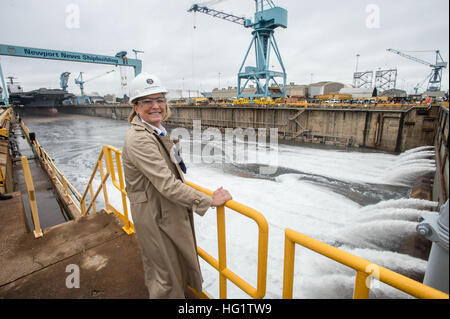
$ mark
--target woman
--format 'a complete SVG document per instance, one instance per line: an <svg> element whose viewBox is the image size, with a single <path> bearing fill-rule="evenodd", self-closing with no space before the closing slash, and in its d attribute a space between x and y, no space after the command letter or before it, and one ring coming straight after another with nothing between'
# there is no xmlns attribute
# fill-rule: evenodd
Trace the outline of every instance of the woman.
<svg viewBox="0 0 450 319"><path fill-rule="evenodd" d="M211 197L192 188L184 183L183 172L186 168L179 156L173 140L168 135L161 123L171 114L164 95L168 92L161 84L158 78L146 73L141 73L130 84L130 100L133 105L133 110L129 117L130 127L126 135L122 153L126 185L126 190L130 201L133 220L142 254L146 282L150 298L185 298L189 296L188 285L200 292L202 288L202 277L197 255L193 216L193 210L201 216L211 207L221 206L232 196L221 187L215 191Z"/></svg>

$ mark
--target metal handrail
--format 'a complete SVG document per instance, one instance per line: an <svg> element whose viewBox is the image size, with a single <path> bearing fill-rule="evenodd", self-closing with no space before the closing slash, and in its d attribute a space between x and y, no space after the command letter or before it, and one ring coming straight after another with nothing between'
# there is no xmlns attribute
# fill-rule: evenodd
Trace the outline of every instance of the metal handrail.
<svg viewBox="0 0 450 319"><path fill-rule="evenodd" d="M92 207L94 212L96 212L95 201L102 190L103 192L106 209L104 210L108 213L114 213L119 219L123 221L124 225L122 228L128 235L136 232L133 224L129 218L127 203L126 199L127 197L123 175L121 161L120 157L122 153L120 150L112 146L106 145L108 146L103 146L85 191L81 197L80 202L80 206L83 216L88 214ZM109 203L106 183L110 176L114 187L120 191L122 199L122 212ZM98 171L100 174L100 184L95 192L92 187L92 183ZM115 166L113 161L112 152L115 153L117 172L119 179L119 183L117 182L115 172ZM89 191L91 196L91 204L86 208L86 199ZM106 174L104 173L103 166L103 162L105 162Z"/></svg>
<svg viewBox="0 0 450 319"><path fill-rule="evenodd" d="M23 172L27 190L28 198L29 205L30 209L35 230L33 231L35 238L43 237L43 233L40 224L36 199L34 186L27 158L26 156L22 156L21 161L23 169Z"/></svg>
<svg viewBox="0 0 450 319"><path fill-rule="evenodd" d="M199 256L219 271L220 289L220 298L226 298L227 294L227 280L231 280L235 284L241 289L253 298L263 298L265 294L266 290L268 239L268 223L262 214L255 210L232 200L228 200L225 205L217 207L217 219L219 259L217 260L200 247L197 247ZM95 213L95 207L94 203L101 190L105 197L106 212L113 212L126 224L123 228L128 235L135 232L133 223L129 220L127 204L127 194L125 190L125 186L121 161L121 157L122 151L112 146L103 146L85 191L80 199L82 215L88 214L92 207ZM228 268L226 262L226 245L225 222L225 206L237 212L254 220L257 224L259 229L258 244L258 259L257 282L256 288L247 282ZM112 184L121 192L123 214L111 205L108 200L106 181L111 177ZM186 180L186 184L212 197L213 192ZM96 191L93 190L92 183L98 171L100 173L101 181ZM91 204L86 208L86 198L89 191L91 194ZM106 174L103 171L103 161L105 162ZM114 153L115 165L114 165L112 152ZM195 292L200 295L202 292Z"/></svg>
<svg viewBox="0 0 450 319"><path fill-rule="evenodd" d="M449 295L445 293L428 286L366 260L302 234L291 229L285 229L285 236L284 270L283 279L283 299L292 299L295 249L295 243L314 251L355 270L356 274L353 299L368 299L370 288L370 279L373 278L415 297L427 299L449 299Z"/></svg>
<svg viewBox="0 0 450 319"><path fill-rule="evenodd" d="M224 205L217 207L218 250L219 260L216 259L199 247L197 247L199 256L201 257L212 266L219 271L220 295L221 300L227 298L227 279L231 280L233 283L253 298L263 298L266 292L267 263L268 247L268 224L264 216L259 212L253 209L235 201L229 199ZM255 288L228 268L226 264L226 246L225 223L225 206L237 212L254 220L257 224L259 229L258 242L258 259L257 282L257 287ZM213 192L207 189L185 180L186 184L212 197Z"/></svg>

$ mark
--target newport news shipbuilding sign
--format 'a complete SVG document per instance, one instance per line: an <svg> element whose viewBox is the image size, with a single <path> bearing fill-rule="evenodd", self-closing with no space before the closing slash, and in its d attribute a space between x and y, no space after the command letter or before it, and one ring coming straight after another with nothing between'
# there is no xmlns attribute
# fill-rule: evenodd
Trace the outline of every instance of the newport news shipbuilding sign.
<svg viewBox="0 0 450 319"><path fill-rule="evenodd" d="M137 59L127 59L125 50L114 56L109 56L85 53L64 51L43 49L1 44L0 45L0 55L12 56L30 58L34 58L58 60L77 62L105 64L120 66L125 66L134 67L135 71L135 76L141 72L142 64L141 60Z"/></svg>

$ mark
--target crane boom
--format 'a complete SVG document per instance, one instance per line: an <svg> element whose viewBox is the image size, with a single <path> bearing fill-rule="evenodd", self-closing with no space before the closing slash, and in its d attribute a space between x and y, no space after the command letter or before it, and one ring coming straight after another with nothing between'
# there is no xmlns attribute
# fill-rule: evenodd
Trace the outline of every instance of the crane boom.
<svg viewBox="0 0 450 319"><path fill-rule="evenodd" d="M410 55L404 53L400 51L390 48L386 50L394 53L395 53L401 56L417 62L428 66L430 67L434 67L434 65L428 62L417 58Z"/></svg>
<svg viewBox="0 0 450 319"><path fill-rule="evenodd" d="M93 77L83 82L86 83L93 80L108 74L114 72L115 72L114 68L113 70L107 71L107 72Z"/></svg>
<svg viewBox="0 0 450 319"><path fill-rule="evenodd" d="M213 9L203 6L196 4L195 4L187 11L190 12L199 12L207 14L211 16L223 19L232 22L242 25L246 27L250 26L250 20L243 17L239 17L232 14L230 14Z"/></svg>
<svg viewBox="0 0 450 319"><path fill-rule="evenodd" d="M436 60L435 64L433 64L415 57L409 55L394 49L390 48L387 51L395 53L401 56L422 64L426 65L432 68L431 74L426 78L429 79L427 90L430 91L440 91L441 89L442 73L442 69L447 68L447 62L444 62L439 50L435 50L436 56ZM415 87L418 88L418 85Z"/></svg>

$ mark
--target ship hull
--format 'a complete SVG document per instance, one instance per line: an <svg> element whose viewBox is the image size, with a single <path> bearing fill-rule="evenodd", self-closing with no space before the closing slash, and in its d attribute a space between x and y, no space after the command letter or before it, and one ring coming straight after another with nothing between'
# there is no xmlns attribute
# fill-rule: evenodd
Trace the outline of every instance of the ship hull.
<svg viewBox="0 0 450 319"><path fill-rule="evenodd" d="M57 108L63 104L63 101L74 97L74 95L63 90L59 89L48 89L42 88L40 89L27 92L14 93L10 94L10 103L14 105L29 111L34 112L38 111L43 114L48 114L50 115L58 113Z"/></svg>

